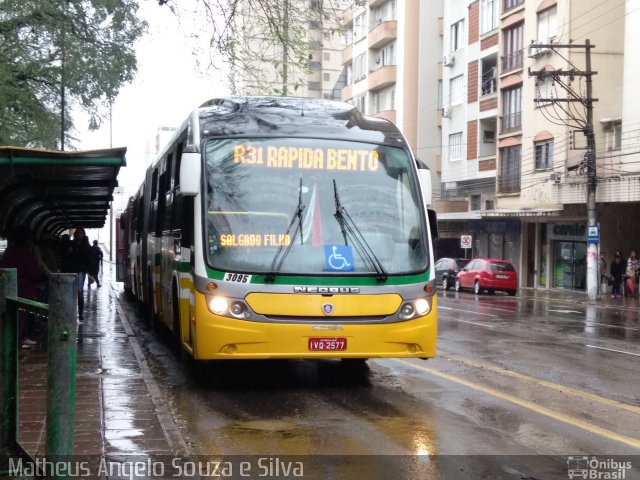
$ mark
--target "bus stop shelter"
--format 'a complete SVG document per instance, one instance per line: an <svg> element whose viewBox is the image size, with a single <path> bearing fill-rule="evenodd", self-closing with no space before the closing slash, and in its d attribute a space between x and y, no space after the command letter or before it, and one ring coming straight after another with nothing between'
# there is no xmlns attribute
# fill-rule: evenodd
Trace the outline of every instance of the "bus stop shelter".
<svg viewBox="0 0 640 480"><path fill-rule="evenodd" d="M13 147L0 147L0 237L6 238L9 232L18 225L29 226L37 237L47 233L57 236L67 229L82 226L86 228L102 228L105 224L114 189L117 185L117 176L120 168L126 165L125 157L126 147L87 151L53 151Z"/></svg>

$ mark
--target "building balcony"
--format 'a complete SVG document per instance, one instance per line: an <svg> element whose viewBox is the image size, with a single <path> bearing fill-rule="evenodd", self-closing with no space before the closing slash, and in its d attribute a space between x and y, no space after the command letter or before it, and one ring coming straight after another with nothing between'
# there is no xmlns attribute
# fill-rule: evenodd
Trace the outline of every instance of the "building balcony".
<svg viewBox="0 0 640 480"><path fill-rule="evenodd" d="M501 73L508 73L517 70L522 69L523 65L523 49L510 53L501 57L502 68L501 69Z"/></svg>
<svg viewBox="0 0 640 480"><path fill-rule="evenodd" d="M379 90L388 86L396 83L397 79L397 65L388 65L377 69L370 73L368 79L368 86L369 90Z"/></svg>
<svg viewBox="0 0 640 480"><path fill-rule="evenodd" d="M349 84L342 88L341 93L341 101L345 101L349 100L353 98L353 88L351 84Z"/></svg>
<svg viewBox="0 0 640 480"><path fill-rule="evenodd" d="M393 123L395 123L396 119L396 110L385 110L372 114L372 116L386 119L392 122Z"/></svg>
<svg viewBox="0 0 640 480"><path fill-rule="evenodd" d="M370 8L375 8L383 4L389 0L369 0L368 3Z"/></svg>
<svg viewBox="0 0 640 480"><path fill-rule="evenodd" d="M345 65L353 61L353 45L347 45L342 51L342 65Z"/></svg>
<svg viewBox="0 0 640 480"><path fill-rule="evenodd" d="M393 41L397 38L397 23L396 19L391 21L384 21L380 23L371 30L370 30L368 35L369 41L368 47L371 49L375 49Z"/></svg>
<svg viewBox="0 0 640 480"><path fill-rule="evenodd" d="M341 25L344 27L351 25L353 22L353 10L350 6L343 11L341 19Z"/></svg>
<svg viewBox="0 0 640 480"><path fill-rule="evenodd" d="M502 134L506 134L521 131L522 127L522 112L517 112L500 117L500 121L501 125L500 132Z"/></svg>

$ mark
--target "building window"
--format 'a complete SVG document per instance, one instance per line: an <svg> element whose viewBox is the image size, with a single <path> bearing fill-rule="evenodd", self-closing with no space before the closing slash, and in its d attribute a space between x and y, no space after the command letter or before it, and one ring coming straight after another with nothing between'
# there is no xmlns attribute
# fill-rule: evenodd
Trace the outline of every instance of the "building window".
<svg viewBox="0 0 640 480"><path fill-rule="evenodd" d="M519 86L504 90L502 96L503 114L501 124L501 133L507 133L521 129L522 115L522 86Z"/></svg>
<svg viewBox="0 0 640 480"><path fill-rule="evenodd" d="M321 90L321 86L320 82L315 81L312 81L308 82L308 89L311 90L318 91L316 90Z"/></svg>
<svg viewBox="0 0 640 480"><path fill-rule="evenodd" d="M461 20L451 25L450 51L453 52L463 47L464 43L464 20Z"/></svg>
<svg viewBox="0 0 640 480"><path fill-rule="evenodd" d="M365 94L354 98L354 104L358 109L361 113L366 114L365 108L366 102L366 94Z"/></svg>
<svg viewBox="0 0 640 480"><path fill-rule="evenodd" d="M524 0L503 0L503 12L508 12L506 11L510 10L515 7L524 3Z"/></svg>
<svg viewBox="0 0 640 480"><path fill-rule="evenodd" d="M534 144L535 154L535 170L547 170L553 168L553 161L554 141L544 141L542 142L537 142Z"/></svg>
<svg viewBox="0 0 640 480"><path fill-rule="evenodd" d="M536 80L536 106L540 106L548 104L552 101L557 98L557 93L554 81L550 76L541 80Z"/></svg>
<svg viewBox="0 0 640 480"><path fill-rule="evenodd" d="M353 64L353 70L354 82L361 80L366 77L366 54L363 53L355 58Z"/></svg>
<svg viewBox="0 0 640 480"><path fill-rule="evenodd" d="M544 43L556 38L557 32L557 7L553 7L538 13L537 41L540 43Z"/></svg>
<svg viewBox="0 0 640 480"><path fill-rule="evenodd" d="M437 107L438 109L442 109L443 105L443 83L442 79L438 79L438 90Z"/></svg>
<svg viewBox="0 0 640 480"><path fill-rule="evenodd" d="M497 68L494 66L489 66L487 70L483 72L482 77L481 91L481 95L488 95L492 94L496 92L497 84Z"/></svg>
<svg viewBox="0 0 640 480"><path fill-rule="evenodd" d="M480 194L471 194L469 200L469 210L472 211L477 211L481 210L482 206L482 195Z"/></svg>
<svg viewBox="0 0 640 480"><path fill-rule="evenodd" d="M330 81L330 73L324 73L323 76L323 80L326 81Z"/></svg>
<svg viewBox="0 0 640 480"><path fill-rule="evenodd" d="M329 52L324 52L323 57L324 57L324 61L330 61L331 59L331 53Z"/></svg>
<svg viewBox="0 0 640 480"><path fill-rule="evenodd" d="M463 103L464 99L464 75L460 75L450 79L450 87L449 91L450 99L449 105L452 106L457 105Z"/></svg>
<svg viewBox="0 0 640 480"><path fill-rule="evenodd" d="M451 134L449 136L449 161L455 161L463 159L463 135L462 131L457 133Z"/></svg>
<svg viewBox="0 0 640 480"><path fill-rule="evenodd" d="M372 99L372 113L378 113L383 111L392 110L394 109L394 103L395 87L384 89L377 92L371 93Z"/></svg>
<svg viewBox="0 0 640 480"><path fill-rule="evenodd" d="M506 72L520 68L523 66L523 39L524 25L522 23L514 27L504 31L505 54L502 58L502 72Z"/></svg>
<svg viewBox="0 0 640 480"><path fill-rule="evenodd" d="M372 10L372 15L375 20L375 23L374 27L386 21L396 20L396 0L390 0L384 4L380 7Z"/></svg>
<svg viewBox="0 0 640 480"><path fill-rule="evenodd" d="M605 128L605 135L606 147L608 151L613 151L620 150L622 146L622 126L621 121L616 121L608 124Z"/></svg>
<svg viewBox="0 0 640 480"><path fill-rule="evenodd" d="M521 153L521 145L500 149L500 163L498 183L498 193L514 193L520 191L520 175Z"/></svg>
<svg viewBox="0 0 640 480"><path fill-rule="evenodd" d="M368 28L367 27L367 17L365 12L354 19L353 28L353 41L356 42L360 40L366 36Z"/></svg>
<svg viewBox="0 0 640 480"><path fill-rule="evenodd" d="M353 66L352 64L348 64L346 68L346 74L347 78L346 79L346 83L347 85L351 85L353 82Z"/></svg>
<svg viewBox="0 0 640 480"><path fill-rule="evenodd" d="M383 48L377 51L375 60L376 64L376 68L380 68L384 66L396 64L395 53L395 42L394 42L387 45Z"/></svg>
<svg viewBox="0 0 640 480"><path fill-rule="evenodd" d="M481 34L487 33L497 28L497 0L481 0L480 11L481 9Z"/></svg>

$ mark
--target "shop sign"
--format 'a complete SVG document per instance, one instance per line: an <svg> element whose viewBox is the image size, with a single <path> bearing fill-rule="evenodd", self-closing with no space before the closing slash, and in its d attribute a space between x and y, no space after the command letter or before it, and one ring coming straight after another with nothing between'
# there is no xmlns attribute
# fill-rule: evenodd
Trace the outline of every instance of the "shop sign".
<svg viewBox="0 0 640 480"><path fill-rule="evenodd" d="M587 236L587 226L584 224L562 224L559 223L555 224L548 224L548 238L553 239L565 239L585 241Z"/></svg>

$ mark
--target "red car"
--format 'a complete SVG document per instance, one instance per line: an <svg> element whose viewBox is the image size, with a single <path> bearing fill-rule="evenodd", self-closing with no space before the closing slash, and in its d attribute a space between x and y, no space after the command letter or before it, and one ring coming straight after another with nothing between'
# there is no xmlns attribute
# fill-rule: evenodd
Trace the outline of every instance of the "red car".
<svg viewBox="0 0 640 480"><path fill-rule="evenodd" d="M505 291L512 296L516 294L517 290L517 273L512 263L506 260L494 259L478 258L470 261L461 271L457 273L455 285L455 290L459 291L463 289L472 289L475 294L479 294L485 289L491 294L498 290Z"/></svg>

